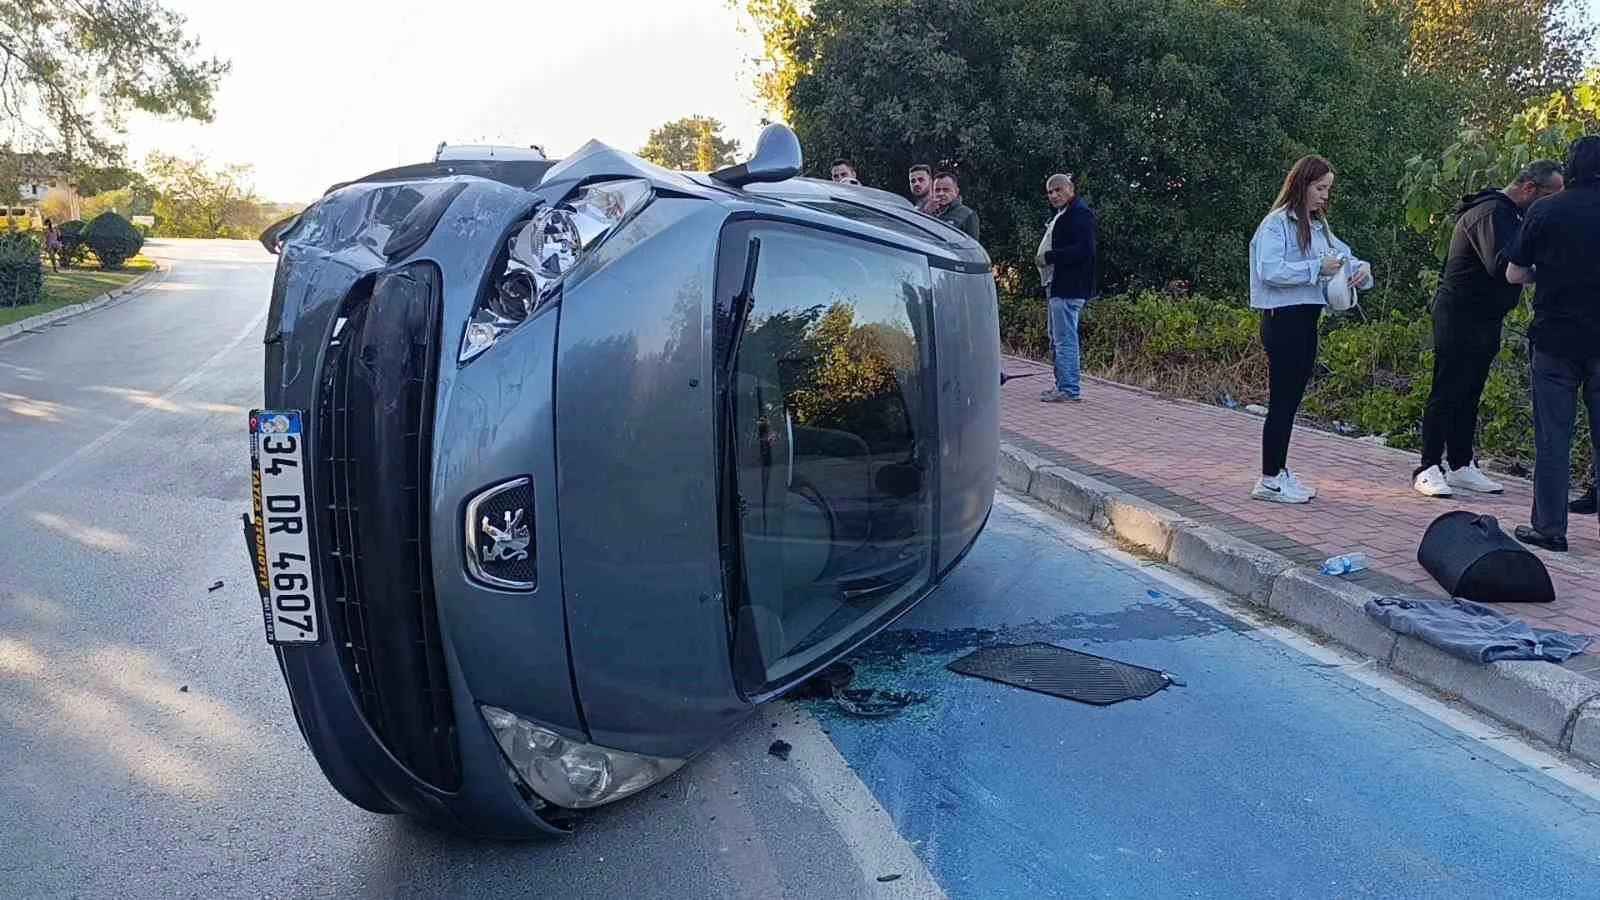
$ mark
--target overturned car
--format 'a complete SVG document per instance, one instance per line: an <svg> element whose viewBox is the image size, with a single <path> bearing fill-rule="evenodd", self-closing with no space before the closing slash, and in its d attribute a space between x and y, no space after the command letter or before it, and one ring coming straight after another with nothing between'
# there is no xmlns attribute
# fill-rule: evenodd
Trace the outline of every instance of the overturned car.
<svg viewBox="0 0 1600 900"><path fill-rule="evenodd" d="M996 473L1000 374L996 295L988 258L974 241L887 193L796 177L802 162L793 132L771 125L748 163L708 175L673 173L594 142L558 163L528 155L465 155L380 173L340 186L262 238L279 256L266 332L265 403L249 417L255 512L244 520L272 643L304 738L333 786L361 808L420 815L476 835L514 837L562 831L576 811L618 800L668 776L746 715L854 648L924 598L970 549L990 514Z"/></svg>

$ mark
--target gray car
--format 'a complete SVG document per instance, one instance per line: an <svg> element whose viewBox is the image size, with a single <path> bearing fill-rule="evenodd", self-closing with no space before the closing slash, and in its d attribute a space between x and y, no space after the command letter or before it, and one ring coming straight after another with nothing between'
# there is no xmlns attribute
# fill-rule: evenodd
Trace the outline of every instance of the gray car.
<svg viewBox="0 0 1600 900"><path fill-rule="evenodd" d="M667 777L751 712L837 660L923 599L971 548L991 510L997 463L1000 376L996 292L987 255L974 241L885 192L800 178L800 144L786 127L769 126L750 162L711 174L673 173L593 141L559 163L535 153L461 153L337 186L297 218L275 225L262 239L279 256L266 331L265 406L250 416L255 514L244 518L267 626L302 734L332 785L363 809L419 815L479 836L516 837L562 832L581 810L616 801Z"/></svg>

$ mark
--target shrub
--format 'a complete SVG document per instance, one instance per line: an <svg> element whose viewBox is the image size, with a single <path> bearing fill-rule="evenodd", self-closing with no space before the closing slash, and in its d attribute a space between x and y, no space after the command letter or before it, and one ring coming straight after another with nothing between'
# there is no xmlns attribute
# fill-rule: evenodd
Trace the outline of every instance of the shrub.
<svg viewBox="0 0 1600 900"><path fill-rule="evenodd" d="M103 269L112 270L120 269L125 261L138 253L143 245L143 238L128 220L113 212L105 212L93 219L84 232L84 237L98 259Z"/></svg>
<svg viewBox="0 0 1600 900"><path fill-rule="evenodd" d="M1236 303L1202 296L1186 297L1146 292L1136 295L1092 301L1087 307L1080 329L1085 367L1115 380L1208 402L1238 405L1265 401L1267 380L1266 358L1257 338L1259 325L1257 315Z"/></svg>
<svg viewBox="0 0 1600 900"><path fill-rule="evenodd" d="M59 264L70 268L82 264L89 250L84 234L87 224L81 220L70 220L60 224L57 228L62 247L59 260Z"/></svg>
<svg viewBox="0 0 1600 900"><path fill-rule="evenodd" d="M1410 320L1399 314L1386 321L1364 322L1354 319L1327 317L1318 355L1318 369L1303 408L1308 418L1333 425L1340 432L1383 435L1394 445L1411 448L1418 446L1421 418L1431 384L1430 319Z"/></svg>
<svg viewBox="0 0 1600 900"><path fill-rule="evenodd" d="M43 270L40 258L40 241L23 231L0 234L0 307L21 306L39 302L42 296Z"/></svg>
<svg viewBox="0 0 1600 900"><path fill-rule="evenodd" d="M1046 301L1040 298L1007 293L999 297L999 315L1002 343L1006 351L1013 354L1033 358L1043 358L1049 355L1048 326L1046 316Z"/></svg>

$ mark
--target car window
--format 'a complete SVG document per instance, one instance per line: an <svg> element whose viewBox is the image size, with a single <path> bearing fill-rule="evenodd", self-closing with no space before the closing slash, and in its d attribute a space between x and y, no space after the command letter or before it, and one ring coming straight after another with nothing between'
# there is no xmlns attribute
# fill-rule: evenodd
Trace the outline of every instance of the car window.
<svg viewBox="0 0 1600 900"><path fill-rule="evenodd" d="M933 403L926 400L923 374L932 354L928 320L930 280L925 257L798 227L756 232L761 244L750 313L736 359L734 375L734 460L742 503L745 585L768 682L776 682L804 667L925 586L932 577L933 494L927 475L936 443Z"/></svg>

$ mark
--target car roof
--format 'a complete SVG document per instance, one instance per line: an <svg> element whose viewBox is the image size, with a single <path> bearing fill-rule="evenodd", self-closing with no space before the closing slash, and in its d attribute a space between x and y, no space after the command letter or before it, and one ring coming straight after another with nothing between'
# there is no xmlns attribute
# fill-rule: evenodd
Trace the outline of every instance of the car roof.
<svg viewBox="0 0 1600 900"><path fill-rule="evenodd" d="M555 198L584 183L613 178L641 178L649 180L657 190L709 200L752 215L775 215L820 227L914 248L929 255L955 261L965 268L988 270L989 259L980 245L963 232L917 209L907 198L875 188L798 176L780 181L731 186L708 174L673 171L592 140L564 159L538 160L507 159L441 160L384 170L330 187L327 194L354 184L428 180L461 176L475 176Z"/></svg>
<svg viewBox="0 0 1600 900"><path fill-rule="evenodd" d="M558 161L545 159L447 159L403 166L374 172L356 179L331 185L323 194L326 195L353 184L421 180L465 175L480 177L500 182L510 186L530 190L540 184L544 176Z"/></svg>

